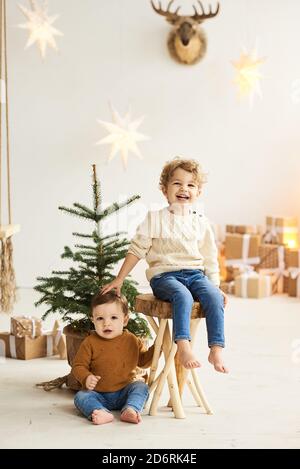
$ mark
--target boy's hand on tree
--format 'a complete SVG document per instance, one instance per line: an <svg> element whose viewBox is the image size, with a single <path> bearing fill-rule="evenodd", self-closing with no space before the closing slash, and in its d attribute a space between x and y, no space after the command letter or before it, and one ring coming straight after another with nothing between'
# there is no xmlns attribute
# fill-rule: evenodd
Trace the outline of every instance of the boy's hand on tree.
<svg viewBox="0 0 300 469"><path fill-rule="evenodd" d="M86 380L86 388L89 390L93 390L96 386L98 382L101 378L100 376L90 375L89 375Z"/></svg>
<svg viewBox="0 0 300 469"><path fill-rule="evenodd" d="M103 287L101 291L101 294L104 294L113 289L117 290L116 291L116 293L120 298L121 294L121 288L123 284L123 280L117 277L113 280L113 281Z"/></svg>

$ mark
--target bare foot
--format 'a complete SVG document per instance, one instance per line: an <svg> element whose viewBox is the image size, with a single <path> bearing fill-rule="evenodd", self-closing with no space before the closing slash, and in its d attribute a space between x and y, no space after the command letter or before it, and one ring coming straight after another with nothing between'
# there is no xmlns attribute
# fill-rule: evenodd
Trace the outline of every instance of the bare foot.
<svg viewBox="0 0 300 469"><path fill-rule="evenodd" d="M177 347L178 359L181 365L186 368L189 369L194 368L201 367L201 364L194 355L190 345L190 342L187 340L178 340L177 343Z"/></svg>
<svg viewBox="0 0 300 469"><path fill-rule="evenodd" d="M140 414L133 409L129 407L125 409L121 414L120 420L126 422L137 424L141 422L142 420Z"/></svg>
<svg viewBox="0 0 300 469"><path fill-rule="evenodd" d="M92 414L92 421L95 425L99 425L112 422L114 420L114 416L110 413L106 411L99 409L95 409Z"/></svg>
<svg viewBox="0 0 300 469"><path fill-rule="evenodd" d="M210 349L210 354L209 352L208 360L214 367L216 371L223 373L227 373L229 372L228 368L224 365L222 357L222 347L218 346L212 346Z"/></svg>

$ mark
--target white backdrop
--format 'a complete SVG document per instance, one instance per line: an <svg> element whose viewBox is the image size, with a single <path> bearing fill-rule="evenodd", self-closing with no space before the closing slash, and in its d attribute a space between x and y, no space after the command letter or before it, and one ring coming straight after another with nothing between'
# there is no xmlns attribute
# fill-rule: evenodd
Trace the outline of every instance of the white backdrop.
<svg viewBox="0 0 300 469"><path fill-rule="evenodd" d="M14 237L15 265L19 287L32 287L37 275L48 275L50 271L64 265L59 258L64 246L73 244L72 231L89 231L89 225L62 213L56 208L60 205L70 206L74 201L91 204L91 164L96 162L106 204L139 193L143 199L129 211L129 224L132 229L147 207L160 205L165 201L158 189L158 180L162 164L176 155L198 158L209 174L209 182L205 188L204 199L206 213L214 223L264 223L265 214L300 216L300 132L300 90L299 31L300 2L295 0L221 0L220 15L203 23L208 39L207 54L202 62L190 67L177 64L168 55L166 39L170 26L152 10L149 0L49 0L49 13L61 15L54 25L65 34L57 39L59 54L50 49L43 63L35 45L24 51L28 33L15 26L26 21L17 6L17 0L8 0L8 41L13 207L13 222L21 224L21 232ZM152 139L139 145L144 157L142 162L133 155L129 160L128 171L124 171L119 156L106 166L109 147L94 144L106 135L96 119L111 120L109 100L123 115L131 103L133 117L146 116L140 130ZM234 72L231 62L240 56L242 46L251 49L257 43L259 55L267 59L261 68L263 99L256 98L252 110L247 102L238 102L233 82ZM144 266L141 262L134 271L134 277L145 285ZM192 0L176 0L175 4L183 6L182 12L192 13ZM19 0L25 6L27 0Z"/></svg>

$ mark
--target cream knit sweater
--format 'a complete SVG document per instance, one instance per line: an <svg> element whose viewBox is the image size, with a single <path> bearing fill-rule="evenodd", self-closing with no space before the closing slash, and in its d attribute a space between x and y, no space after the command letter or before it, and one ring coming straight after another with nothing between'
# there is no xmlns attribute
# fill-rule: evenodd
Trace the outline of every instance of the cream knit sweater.
<svg viewBox="0 0 300 469"><path fill-rule="evenodd" d="M208 220L206 217L196 212L184 216L172 214L167 207L157 211L149 211L145 219L138 227L135 235L131 242L128 252L133 254L140 259L145 258L150 267L146 271L147 280L150 281L152 277L165 272L177 271L184 269L202 269L215 286L219 286L220 280L219 276L218 253L212 229Z"/></svg>

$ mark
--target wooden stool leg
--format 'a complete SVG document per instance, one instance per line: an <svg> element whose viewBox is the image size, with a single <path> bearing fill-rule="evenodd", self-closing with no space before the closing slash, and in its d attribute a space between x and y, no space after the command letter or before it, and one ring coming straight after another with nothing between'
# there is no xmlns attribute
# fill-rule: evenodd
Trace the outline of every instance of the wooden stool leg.
<svg viewBox="0 0 300 469"><path fill-rule="evenodd" d="M159 360L160 352L162 345L165 329L167 322L162 322L158 330L157 336L155 340L155 345L153 357L151 366L150 370L150 374L148 382L150 388L155 378Z"/></svg>
<svg viewBox="0 0 300 469"><path fill-rule="evenodd" d="M207 400L204 392L201 385L196 372L196 370L195 368L191 370L191 371L194 383L200 398L202 402L207 414L213 414L213 413Z"/></svg>
<svg viewBox="0 0 300 469"><path fill-rule="evenodd" d="M148 320L152 328L157 336L160 330L165 330L166 324L167 326L167 322L166 320L163 324L162 322L160 328L153 317L148 317ZM155 379L155 374L154 375L152 379L151 383L149 386L149 394L151 395L158 383L162 375L162 371ZM168 332L167 341L163 341L162 345L165 358L166 361L167 359L171 345L170 340L170 338L168 342L168 338L170 334ZM174 388L174 380L171 374L169 373L167 378L170 396L173 396L174 392L173 390ZM146 411L149 404L150 398L149 398L145 408ZM155 372L157 371L157 364L156 368ZM152 365L151 368L153 367L154 368L155 366Z"/></svg>
<svg viewBox="0 0 300 469"><path fill-rule="evenodd" d="M179 416L177 418L185 418L185 417L179 392L175 366L175 361L172 364L171 370L168 376L168 380L170 399L170 405L175 415L178 414ZM165 339L166 351L170 350L173 344L171 334L168 326L165 333ZM175 401L176 409L180 409L175 411L173 403ZM165 356L166 361L168 356L164 349Z"/></svg>
<svg viewBox="0 0 300 469"><path fill-rule="evenodd" d="M169 327L167 323L165 334L164 342L166 345L165 349L169 348L170 351L166 356L166 361L165 366L162 372L156 388L154 394L150 408L150 415L156 415L158 403L163 389L164 384L169 374L170 374L170 385L169 387L171 395L173 409L175 418L185 418L185 416L181 402L178 389L175 372L174 357L176 352L177 346L175 343L171 345L171 341ZM167 321L165 318L160 321Z"/></svg>
<svg viewBox="0 0 300 469"><path fill-rule="evenodd" d="M156 335L158 334L158 331L159 327L157 323L156 322L153 317L149 316L147 316L147 319Z"/></svg>
<svg viewBox="0 0 300 469"><path fill-rule="evenodd" d="M182 397L184 386L187 378L188 372L188 370L182 366L179 362L178 357L178 353L176 353L175 358L175 363L176 373L180 397Z"/></svg>
<svg viewBox="0 0 300 469"><path fill-rule="evenodd" d="M193 382L189 377L186 381L193 396L197 405L197 406L201 407L205 407L203 405L203 403Z"/></svg>
<svg viewBox="0 0 300 469"><path fill-rule="evenodd" d="M148 381L149 389L149 397L145 405L144 411L148 413L149 413L149 408L148 408L150 404L151 394L154 390L157 385L159 377L152 381L152 382L150 386ZM149 323L152 328L154 333L156 336L158 335L159 327L154 318L150 316L147 316L147 319ZM152 365L151 363L151 367L152 369ZM150 381L150 376L149 379Z"/></svg>
<svg viewBox="0 0 300 469"><path fill-rule="evenodd" d="M178 384L178 386L181 399L183 397L182 396L185 384L186 383L189 371L180 364L178 360L178 356L176 353L175 360L176 373ZM198 319L192 319L191 322L191 346L193 349L194 341L195 343L196 333L200 322L200 318ZM171 406L171 401L169 401L168 406ZM197 405L199 405L197 400L196 399Z"/></svg>
<svg viewBox="0 0 300 469"><path fill-rule="evenodd" d="M204 407L204 404L201 398L201 396L198 392L196 387L193 381L189 378L187 381L187 383L192 394L195 400L197 405L200 407ZM194 344L198 327L201 319L200 318L198 319L193 319L191 322L191 344L193 348Z"/></svg>
<svg viewBox="0 0 300 469"><path fill-rule="evenodd" d="M183 390L186 383L187 382L190 390L195 400L197 405L204 408L208 414L213 414L210 406L207 400L204 392L195 369L189 370L186 369L177 361L176 371L177 373L178 386L180 395L182 397ZM192 349L194 344L198 327L201 319L200 318L191 320L191 343ZM191 370L193 381L188 378L188 374ZM167 405L172 406L171 399Z"/></svg>

